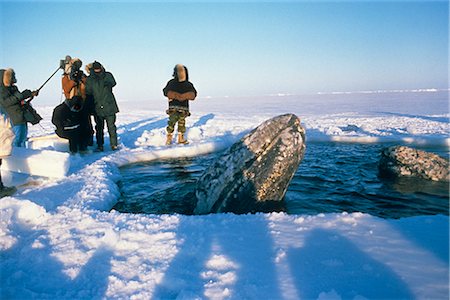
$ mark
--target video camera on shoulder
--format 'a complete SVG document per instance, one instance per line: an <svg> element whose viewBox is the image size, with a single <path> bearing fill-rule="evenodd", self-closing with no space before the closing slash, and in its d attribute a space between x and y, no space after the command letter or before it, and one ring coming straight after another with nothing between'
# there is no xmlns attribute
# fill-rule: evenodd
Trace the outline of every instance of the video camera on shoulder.
<svg viewBox="0 0 450 300"><path fill-rule="evenodd" d="M78 83L79 82L83 79L84 74L82 70L80 70L82 63L81 61L77 60L72 64L71 69L69 76L70 79Z"/></svg>

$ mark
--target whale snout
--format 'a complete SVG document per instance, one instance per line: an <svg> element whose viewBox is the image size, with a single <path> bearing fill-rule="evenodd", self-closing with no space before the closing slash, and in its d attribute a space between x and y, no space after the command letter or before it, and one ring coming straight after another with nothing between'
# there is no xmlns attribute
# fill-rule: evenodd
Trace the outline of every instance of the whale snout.
<svg viewBox="0 0 450 300"><path fill-rule="evenodd" d="M286 114L275 117L264 122L233 145L207 169L199 179L196 191L197 203L194 213L199 214L222 212L246 213L270 209L275 204L281 204L289 184L297 169L303 157L306 148L305 143L305 131L301 124L300 120L295 114Z"/></svg>

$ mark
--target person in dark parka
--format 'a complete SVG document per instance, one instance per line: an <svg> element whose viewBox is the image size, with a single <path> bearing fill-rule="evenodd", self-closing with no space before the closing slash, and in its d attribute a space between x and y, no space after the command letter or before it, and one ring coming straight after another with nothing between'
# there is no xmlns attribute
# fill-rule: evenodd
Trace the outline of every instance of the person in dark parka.
<svg viewBox="0 0 450 300"><path fill-rule="evenodd" d="M92 71L86 81L86 93L87 97L92 96L94 101L94 117L96 125L95 127L96 131L97 151L103 151L104 137L104 123L106 122L110 139L110 145L112 150L118 150L118 145L116 127L115 123L116 119L116 114L120 111L113 93L112 88L116 85L116 81L111 73L106 71L99 62L95 61L92 65Z"/></svg>
<svg viewBox="0 0 450 300"><path fill-rule="evenodd" d="M69 140L69 149L72 154L77 153L78 151L82 153L86 151L88 142L86 138L90 131L90 129L84 121L83 110L83 98L76 96L69 99L67 99L53 110L52 122L56 127L56 134L60 137Z"/></svg>
<svg viewBox="0 0 450 300"><path fill-rule="evenodd" d="M167 137L166 144L169 145L172 143L173 134L176 123L178 123L178 144L187 144L188 142L184 135L186 130L185 123L185 118L190 116L189 107L189 101L193 100L197 97L197 92L193 84L189 80L187 68L183 65L179 64L175 66L172 79L168 82L163 90L163 94L168 98L169 104L169 108L166 112L169 116L168 125L166 129L167 131Z"/></svg>
<svg viewBox="0 0 450 300"><path fill-rule="evenodd" d="M8 115L11 120L15 137L13 144L13 146L20 147L25 147L25 144L27 137L28 130L27 123L24 116L24 112L22 108L27 100L38 95L38 91L33 92L28 89L20 92L16 85L17 80L13 69L9 68L0 70L0 77L1 81L0 86L0 105L2 108Z"/></svg>

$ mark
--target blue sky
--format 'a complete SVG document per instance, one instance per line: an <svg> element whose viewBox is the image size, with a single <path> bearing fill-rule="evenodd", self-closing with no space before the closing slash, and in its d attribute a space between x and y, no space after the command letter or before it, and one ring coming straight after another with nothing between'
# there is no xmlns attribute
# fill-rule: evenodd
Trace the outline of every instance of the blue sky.
<svg viewBox="0 0 450 300"><path fill-rule="evenodd" d="M57 68L59 60L70 54L86 63L98 60L115 75L118 85L115 90L116 96L124 100L157 100L162 98L161 90L169 79L175 64L182 63L188 66L191 80L197 88L200 96L248 96L287 93L299 94L320 92L392 89L448 88L448 2L294 2L272 3L210 3L76 2L0 2L1 26L0 67L14 67L17 74L19 88L37 88ZM60 78L55 77L43 91L42 98L60 100Z"/></svg>

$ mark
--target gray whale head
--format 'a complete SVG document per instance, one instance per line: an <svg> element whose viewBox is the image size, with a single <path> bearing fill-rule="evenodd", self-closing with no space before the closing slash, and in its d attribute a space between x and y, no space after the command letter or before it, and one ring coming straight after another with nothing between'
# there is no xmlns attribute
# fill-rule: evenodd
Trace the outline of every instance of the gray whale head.
<svg viewBox="0 0 450 300"><path fill-rule="evenodd" d="M436 154L403 146L391 146L382 150L378 167L381 177L398 177L402 176L411 177L415 177L435 181L450 181L449 163L448 160L441 157Z"/></svg>
<svg viewBox="0 0 450 300"><path fill-rule="evenodd" d="M248 213L276 202L282 201L288 186L298 167L304 155L305 149L305 131L300 124L300 120L295 114L285 114L268 120L264 122L226 150L218 159L207 168L198 181L195 193L197 201L193 214L203 214L221 212Z"/></svg>

